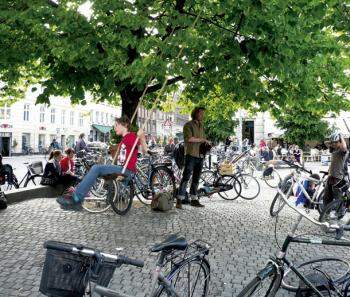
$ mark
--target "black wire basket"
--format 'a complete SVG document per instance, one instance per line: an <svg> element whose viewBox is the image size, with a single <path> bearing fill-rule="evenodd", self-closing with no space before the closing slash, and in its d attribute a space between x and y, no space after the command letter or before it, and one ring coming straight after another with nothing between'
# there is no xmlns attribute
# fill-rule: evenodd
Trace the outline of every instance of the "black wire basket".
<svg viewBox="0 0 350 297"><path fill-rule="evenodd" d="M40 286L40 292L47 296L54 297L83 297L92 275L94 275L93 281L102 286L108 286L109 283L117 266L116 263L105 261L99 264L98 275L92 273L98 264L98 262L92 257L84 256L70 252L66 250L77 246L73 244L53 241L48 241L43 246L47 248Z"/></svg>

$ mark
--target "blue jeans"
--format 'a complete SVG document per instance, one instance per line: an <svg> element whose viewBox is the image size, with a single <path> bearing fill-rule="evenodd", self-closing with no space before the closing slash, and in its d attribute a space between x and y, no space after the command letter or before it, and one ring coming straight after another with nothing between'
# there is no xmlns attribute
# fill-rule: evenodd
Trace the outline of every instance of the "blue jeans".
<svg viewBox="0 0 350 297"><path fill-rule="evenodd" d="M183 174L179 189L178 195L177 199L184 200L186 196L186 190L188 182L192 175L192 181L190 189L190 197L195 200L198 199L197 194L198 187L201 173L203 166L203 159L201 158L194 157L190 155L186 155L185 158L185 167L183 171Z"/></svg>
<svg viewBox="0 0 350 297"><path fill-rule="evenodd" d="M123 169L123 166L117 165L102 165L96 164L98 165L93 165L91 169L89 170L87 174L75 189L75 192L79 199L81 199L85 197L90 190L93 185L96 181L97 178L102 176L105 175L116 173L121 173ZM124 174L128 177L126 179L127 181L131 179L133 174L130 170L126 169Z"/></svg>

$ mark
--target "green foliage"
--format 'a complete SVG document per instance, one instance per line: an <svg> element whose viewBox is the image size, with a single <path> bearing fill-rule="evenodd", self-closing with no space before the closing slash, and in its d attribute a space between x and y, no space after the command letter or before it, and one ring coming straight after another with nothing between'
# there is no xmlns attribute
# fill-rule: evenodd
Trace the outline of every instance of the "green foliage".
<svg viewBox="0 0 350 297"><path fill-rule="evenodd" d="M322 120L322 116L311 112L307 110L297 109L293 107L290 109L276 115L277 121L276 123L278 127L285 130L283 137L286 142L291 143L297 144L302 147L306 141L311 140L316 140L322 143L330 133L330 128L328 122Z"/></svg>
<svg viewBox="0 0 350 297"><path fill-rule="evenodd" d="M349 103L342 94L348 92L350 81L344 71L349 68L349 19L346 1L303 0L290 2L283 0L266 1L256 0L221 1L207 0L206 5L192 0L158 1L153 0L127 1L91 0L92 15L88 17L79 12L79 7L85 0L60 0L58 5L51 5L50 1L34 0L0 1L0 80L5 83L0 88L0 96L9 100L23 98L23 93L28 86L39 82L45 90L37 98L38 102L49 103L50 95L60 95L69 96L73 103L86 103L84 93L89 90L97 100L115 102L121 99L123 112L131 116L146 85L150 80L149 95L158 91L167 76L172 84L182 80L186 85L187 98L196 104L219 87L226 104L238 104L245 109L258 110L281 110L290 105L306 105L311 113L322 113L326 110L349 110ZM194 29L189 29L200 12L201 16ZM175 59L181 47L184 51L179 59ZM148 103L153 102L155 96L146 96ZM160 100L165 101L167 96L162 96Z"/></svg>

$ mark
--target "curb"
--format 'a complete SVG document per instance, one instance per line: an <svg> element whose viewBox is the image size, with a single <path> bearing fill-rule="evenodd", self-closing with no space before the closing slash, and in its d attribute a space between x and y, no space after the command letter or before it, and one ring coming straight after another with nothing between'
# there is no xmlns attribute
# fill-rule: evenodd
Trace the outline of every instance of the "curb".
<svg viewBox="0 0 350 297"><path fill-rule="evenodd" d="M38 186L31 188L22 188L5 191L5 194L7 198L7 203L10 204L21 202L32 199L41 198L55 198L62 194L63 188L61 185L55 187L38 185Z"/></svg>

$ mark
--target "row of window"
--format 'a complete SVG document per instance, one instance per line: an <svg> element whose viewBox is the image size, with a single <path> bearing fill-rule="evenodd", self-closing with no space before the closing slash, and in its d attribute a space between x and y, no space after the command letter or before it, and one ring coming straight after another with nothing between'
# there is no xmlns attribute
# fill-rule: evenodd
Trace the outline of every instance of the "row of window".
<svg viewBox="0 0 350 297"><path fill-rule="evenodd" d="M95 111L95 112L91 110L89 114L90 114L90 119L91 123L95 123L107 125L113 125L116 115L104 112ZM50 110L49 119L46 119L46 110L45 106L40 106L39 121L41 123L45 123L45 121L49 121L53 124L58 123L58 118L57 120L58 112L56 108L51 108ZM75 111L71 111L61 110L60 117L60 123L65 126L69 116L69 125L74 127L75 121ZM11 108L6 104L0 107L0 120L10 119L11 115ZM23 121L31 121L30 104L26 103L23 108ZM78 118L78 123L81 128L84 124L84 113L79 111Z"/></svg>

